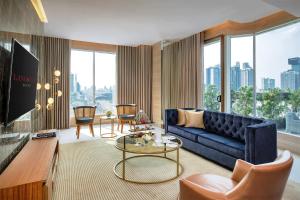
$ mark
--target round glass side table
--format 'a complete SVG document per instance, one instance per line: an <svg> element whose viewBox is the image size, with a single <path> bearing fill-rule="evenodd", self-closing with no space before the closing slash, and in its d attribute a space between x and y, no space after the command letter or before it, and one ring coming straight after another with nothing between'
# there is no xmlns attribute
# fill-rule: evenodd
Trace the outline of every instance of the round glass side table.
<svg viewBox="0 0 300 200"><path fill-rule="evenodd" d="M114 132L114 125L116 117L117 116L109 116L111 117L105 116L100 116L100 137L105 138L113 138L117 136ZM111 132L107 133L102 133L102 120L108 121L109 120L111 124Z"/></svg>

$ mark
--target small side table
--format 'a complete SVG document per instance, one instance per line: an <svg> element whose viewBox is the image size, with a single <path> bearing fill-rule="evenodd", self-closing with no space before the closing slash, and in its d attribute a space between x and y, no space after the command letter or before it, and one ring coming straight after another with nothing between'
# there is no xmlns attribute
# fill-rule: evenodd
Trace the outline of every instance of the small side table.
<svg viewBox="0 0 300 200"><path fill-rule="evenodd" d="M100 116L100 137L105 138L113 138L117 136L114 132L114 124L116 117L117 116L109 116L111 117L104 116ZM102 133L102 129L101 131L102 127L101 127L102 125L102 120L110 120L111 122L111 132L109 133Z"/></svg>

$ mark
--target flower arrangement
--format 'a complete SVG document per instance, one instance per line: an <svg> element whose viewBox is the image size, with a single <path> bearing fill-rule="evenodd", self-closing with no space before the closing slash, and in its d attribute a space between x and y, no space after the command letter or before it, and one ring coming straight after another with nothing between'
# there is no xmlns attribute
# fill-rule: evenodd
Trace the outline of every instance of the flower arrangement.
<svg viewBox="0 0 300 200"><path fill-rule="evenodd" d="M146 113L142 110L140 110L136 116L135 121L139 124L147 124L152 122L150 120Z"/></svg>
<svg viewBox="0 0 300 200"><path fill-rule="evenodd" d="M111 117L112 113L112 111L107 111L106 114L107 117Z"/></svg>
<svg viewBox="0 0 300 200"><path fill-rule="evenodd" d="M147 143L153 139L151 135L149 134L144 134L142 137L145 142L146 143Z"/></svg>

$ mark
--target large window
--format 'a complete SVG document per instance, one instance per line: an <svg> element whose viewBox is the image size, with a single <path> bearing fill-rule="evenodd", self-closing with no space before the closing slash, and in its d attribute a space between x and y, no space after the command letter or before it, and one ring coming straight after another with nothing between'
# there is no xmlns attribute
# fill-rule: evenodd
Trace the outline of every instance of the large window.
<svg viewBox="0 0 300 200"><path fill-rule="evenodd" d="M256 39L256 104L257 116L275 120L278 129L291 133L300 134L300 52L300 23L296 23L284 27L262 33L257 34Z"/></svg>
<svg viewBox="0 0 300 200"><path fill-rule="evenodd" d="M204 47L204 85L205 89L204 94L204 108L208 110L217 111L221 110L220 109L220 105L221 85L221 77L220 54L221 44L219 40L216 41L211 43L206 44Z"/></svg>
<svg viewBox="0 0 300 200"><path fill-rule="evenodd" d="M116 70L115 64L116 60L115 54L101 53L96 52L98 53L95 53L95 101L97 108L97 113L102 113L111 110L111 112L114 108L113 103L115 106L115 88L116 74L115 70Z"/></svg>
<svg viewBox="0 0 300 200"><path fill-rule="evenodd" d="M71 115L74 115L72 107L76 106L85 105L96 105L97 107L96 114L102 114L109 110L113 112L114 106L115 79L115 54L89 51L79 50L71 50L71 63L70 86L70 111Z"/></svg>
<svg viewBox="0 0 300 200"><path fill-rule="evenodd" d="M273 120L277 125L277 129L284 132L295 134L300 134L300 36L300 22L292 24L255 34L250 36L230 37L230 57L229 55L230 63L230 79L230 83L226 86L230 88L230 105L228 111L248 116L262 117L266 119Z"/></svg>
<svg viewBox="0 0 300 200"><path fill-rule="evenodd" d="M230 41L231 50L230 67L230 102L231 112L243 115L249 116L254 114L254 107L253 109L254 101L253 93L254 81L253 56L253 36L244 36L242 37L232 37Z"/></svg>

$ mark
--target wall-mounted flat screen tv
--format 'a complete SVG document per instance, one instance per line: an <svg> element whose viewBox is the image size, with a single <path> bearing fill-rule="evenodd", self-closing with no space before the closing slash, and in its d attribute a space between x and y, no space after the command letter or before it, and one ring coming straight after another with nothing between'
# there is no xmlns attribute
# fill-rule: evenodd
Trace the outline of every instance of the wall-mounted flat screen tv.
<svg viewBox="0 0 300 200"><path fill-rule="evenodd" d="M9 73L9 77L7 87L7 101L6 108L4 125L6 126L21 116L35 108L36 90L37 81L38 65L39 62L37 58L28 51L17 41L13 39L12 41L11 54L11 59Z"/></svg>

